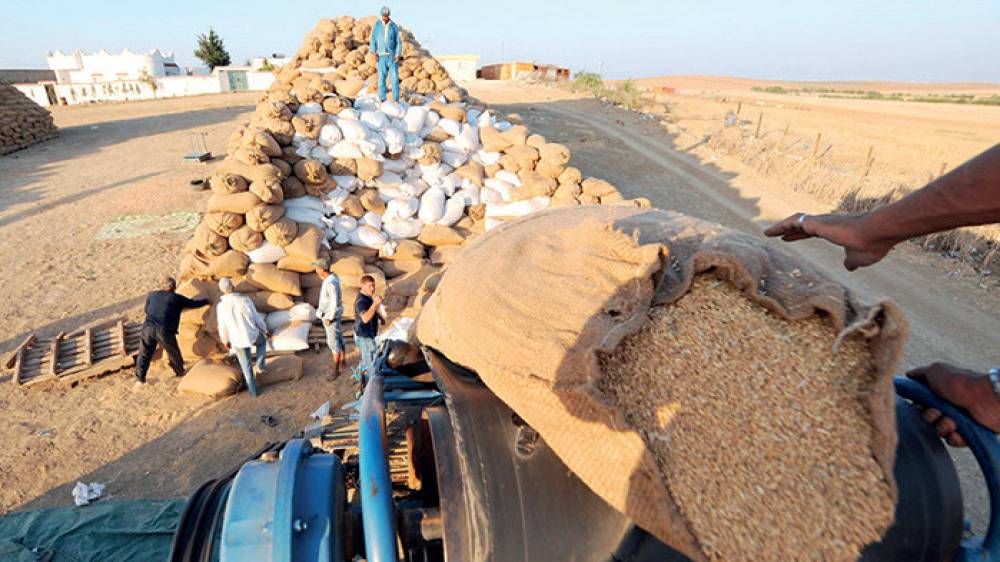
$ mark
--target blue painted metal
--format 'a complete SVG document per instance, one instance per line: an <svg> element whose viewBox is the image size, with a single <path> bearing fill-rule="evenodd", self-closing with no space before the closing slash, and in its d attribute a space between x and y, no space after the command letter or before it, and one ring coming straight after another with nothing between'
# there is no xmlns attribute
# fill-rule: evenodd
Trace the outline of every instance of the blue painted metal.
<svg viewBox="0 0 1000 562"><path fill-rule="evenodd" d="M370 376L361 400L359 427L359 476L361 487L361 509L367 562L397 562L395 517L389 468L386 451L384 408L384 382L381 375Z"/></svg>
<svg viewBox="0 0 1000 562"><path fill-rule="evenodd" d="M942 399L936 395L925 385L917 381L904 377L895 377L894 382L897 394L919 405L936 409L954 421L959 432L976 458L984 477L991 503L991 514L988 530L984 536L963 540L961 552L956 558L956 562L1000 562L1000 438L992 431L972 420L965 411Z"/></svg>
<svg viewBox="0 0 1000 562"><path fill-rule="evenodd" d="M409 391L390 391L385 393L385 402L395 402L417 400L426 400L436 398L442 395L441 393L435 390L413 390Z"/></svg>
<svg viewBox="0 0 1000 562"><path fill-rule="evenodd" d="M344 474L340 460L334 455L313 452L308 441L297 439L288 442L276 462L254 461L245 464L233 481L223 523L219 562L343 562L343 535L346 527L343 514L345 499Z"/></svg>

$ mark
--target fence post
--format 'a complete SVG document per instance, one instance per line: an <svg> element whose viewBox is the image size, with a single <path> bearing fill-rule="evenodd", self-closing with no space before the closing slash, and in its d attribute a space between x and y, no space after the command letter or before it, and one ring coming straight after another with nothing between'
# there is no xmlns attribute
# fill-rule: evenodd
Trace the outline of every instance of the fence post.
<svg viewBox="0 0 1000 562"><path fill-rule="evenodd" d="M742 105L742 101L741 100L738 104L736 111L736 115L739 116L741 112Z"/></svg>
<svg viewBox="0 0 1000 562"><path fill-rule="evenodd" d="M790 122L786 124L786 128L785 126L781 139L782 143L785 139L788 133L790 126Z"/></svg>
<svg viewBox="0 0 1000 562"><path fill-rule="evenodd" d="M762 125L763 112L761 112L758 119L754 135L754 138L759 138L760 134L761 125Z"/></svg>
<svg viewBox="0 0 1000 562"><path fill-rule="evenodd" d="M822 133L820 131L817 135L814 147L812 158L814 161L818 155L822 137Z"/></svg>

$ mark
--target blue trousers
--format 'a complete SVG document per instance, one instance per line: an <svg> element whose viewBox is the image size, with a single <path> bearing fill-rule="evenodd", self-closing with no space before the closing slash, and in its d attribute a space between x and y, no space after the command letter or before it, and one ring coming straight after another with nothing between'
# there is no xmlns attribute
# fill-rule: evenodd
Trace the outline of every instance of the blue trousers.
<svg viewBox="0 0 1000 562"><path fill-rule="evenodd" d="M376 347L376 343L374 338L363 337L355 336L355 343L359 350L360 355L358 372L361 375L367 376L369 368L373 365L375 359Z"/></svg>
<svg viewBox="0 0 1000 562"><path fill-rule="evenodd" d="M241 367L248 391L251 395L255 397L259 396L254 375L252 368L251 348L235 348L234 350ZM256 367L258 372L265 368L266 352L266 338L262 333L255 342L256 352Z"/></svg>
<svg viewBox="0 0 1000 562"><path fill-rule="evenodd" d="M378 93L380 100L384 101L387 99L386 76L387 72L392 85L393 101L399 101L400 97L400 88L398 74L398 66L393 56L387 55L380 55L377 62L378 80Z"/></svg>

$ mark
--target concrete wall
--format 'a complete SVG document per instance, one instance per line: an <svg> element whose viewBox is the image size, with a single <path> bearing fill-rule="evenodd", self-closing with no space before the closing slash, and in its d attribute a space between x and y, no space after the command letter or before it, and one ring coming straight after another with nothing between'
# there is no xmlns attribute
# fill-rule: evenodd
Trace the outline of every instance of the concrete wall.
<svg viewBox="0 0 1000 562"><path fill-rule="evenodd" d="M45 89L45 85L35 84L15 84L14 87L23 93L33 101L39 105L45 107L50 105Z"/></svg>
<svg viewBox="0 0 1000 562"><path fill-rule="evenodd" d="M475 80L478 65L480 57L477 55L442 55L435 57L444 67L452 79L456 81L460 81Z"/></svg>
<svg viewBox="0 0 1000 562"><path fill-rule="evenodd" d="M58 104L74 105L104 102L116 102L212 94L216 94L229 91L228 77L222 72L207 76L172 76L155 78L155 89L148 81L126 80L101 83L89 83L53 84ZM39 105L50 106L44 84L14 84L15 88L23 92ZM263 91L269 87L276 77L270 72L247 72L248 91Z"/></svg>

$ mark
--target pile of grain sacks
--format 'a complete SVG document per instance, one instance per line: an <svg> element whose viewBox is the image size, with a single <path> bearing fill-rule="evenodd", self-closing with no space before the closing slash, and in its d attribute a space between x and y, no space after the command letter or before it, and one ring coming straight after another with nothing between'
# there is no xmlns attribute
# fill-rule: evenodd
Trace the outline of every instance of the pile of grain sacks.
<svg viewBox="0 0 1000 562"><path fill-rule="evenodd" d="M7 84L0 84L0 155L7 154L27 147L35 143L51 139L57 136L58 132L50 113L12 86Z"/></svg>
<svg viewBox="0 0 1000 562"><path fill-rule="evenodd" d="M240 291L250 293L260 310L274 314L272 345L279 350L304 349L311 313L301 305L297 314L280 313L302 303L317 306L320 282L311 265L319 258L329 258L344 287L345 319L350 321L361 276L374 275L389 315L414 316L432 290L438 270L451 261L465 241L506 221L553 206L610 203L646 206L645 201L625 201L613 186L602 180L585 177L570 164L570 151L477 104L458 88L440 65L406 32L400 72L403 102L378 101L374 55L367 51L372 19L340 18L321 21L263 96L250 119L240 124L229 140L228 156L210 180L212 192L205 217L185 250L180 275L183 293L218 299L209 281L225 276L235 277ZM187 358L216 354L214 319L192 314L178 337Z"/></svg>

